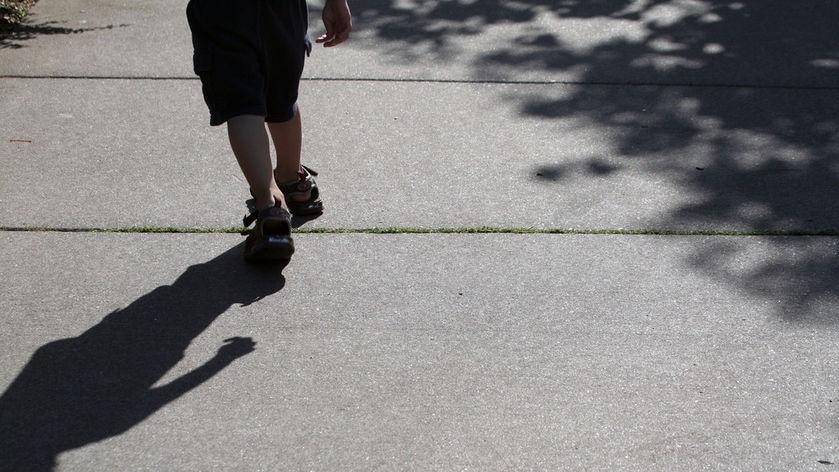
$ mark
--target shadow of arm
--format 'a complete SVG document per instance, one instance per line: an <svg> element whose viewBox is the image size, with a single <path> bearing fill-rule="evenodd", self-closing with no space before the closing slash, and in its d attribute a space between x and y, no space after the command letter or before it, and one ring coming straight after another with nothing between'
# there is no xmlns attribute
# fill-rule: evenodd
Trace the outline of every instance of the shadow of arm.
<svg viewBox="0 0 839 472"><path fill-rule="evenodd" d="M203 365L165 385L151 389L148 396L149 406L152 410L156 410L166 404L178 398L211 378L237 359L253 351L255 344L251 338L236 337L225 340L225 344L220 348L216 355Z"/></svg>

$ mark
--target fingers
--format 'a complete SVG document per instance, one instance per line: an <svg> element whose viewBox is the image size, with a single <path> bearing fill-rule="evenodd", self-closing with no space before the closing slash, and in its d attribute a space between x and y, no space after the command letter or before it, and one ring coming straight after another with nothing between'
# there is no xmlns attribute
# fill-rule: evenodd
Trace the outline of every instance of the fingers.
<svg viewBox="0 0 839 472"><path fill-rule="evenodd" d="M348 27L342 30L335 34L331 41L326 41L324 44L325 47L331 47L340 44L348 39L350 33L351 27Z"/></svg>
<svg viewBox="0 0 839 472"><path fill-rule="evenodd" d="M236 336L230 338L224 339L223 342L226 345L249 345L253 346L256 344L251 337L244 337Z"/></svg>
<svg viewBox="0 0 839 472"><path fill-rule="evenodd" d="M350 24L348 24L333 34L328 27L326 33L315 39L317 43L322 43L326 47L334 47L348 39L352 28Z"/></svg>

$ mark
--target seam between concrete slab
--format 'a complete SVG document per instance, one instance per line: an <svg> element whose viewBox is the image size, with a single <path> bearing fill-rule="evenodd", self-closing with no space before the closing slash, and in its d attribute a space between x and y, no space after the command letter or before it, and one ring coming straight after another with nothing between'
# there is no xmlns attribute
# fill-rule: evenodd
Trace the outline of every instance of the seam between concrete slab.
<svg viewBox="0 0 839 472"><path fill-rule="evenodd" d="M197 76L182 77L174 76L161 77L151 76L113 76L103 75L99 76L93 75L86 76L74 75L0 75L0 79L21 79L44 80L131 80L154 81L187 81L200 80Z"/></svg>
<svg viewBox="0 0 839 472"><path fill-rule="evenodd" d="M607 81L562 81L556 80L534 81L521 81L453 79L369 78L351 78L305 77L300 80L314 82L347 82L392 83L440 84L508 85L566 85L620 87L673 87L696 88L729 89L786 90L819 91L839 91L839 86L793 85L784 84L712 83L670 82L629 82ZM0 79L60 80L106 80L169 81L198 81L197 77L118 76L34 75L0 75Z"/></svg>
<svg viewBox="0 0 839 472"><path fill-rule="evenodd" d="M442 227L434 228L412 227L325 228L296 228L294 234L548 234L571 235L626 235L691 236L788 236L833 237L839 236L839 230L750 230L746 231L724 230L685 230L661 228L643 229L586 229L564 228L501 227ZM246 228L240 227L216 228L183 227L23 227L0 227L0 232L18 232L35 233L42 232L65 233L123 233L146 234L239 234Z"/></svg>
<svg viewBox="0 0 839 472"><path fill-rule="evenodd" d="M834 91L839 90L839 86L790 85L786 84L710 83L671 82L601 81L580 81L546 80L542 81L490 80L446 79L416 79L362 78L341 78L309 77L301 80L329 82L378 82L411 83L467 84L510 85L570 85L593 86L624 87L674 87L697 88L731 88L760 89Z"/></svg>

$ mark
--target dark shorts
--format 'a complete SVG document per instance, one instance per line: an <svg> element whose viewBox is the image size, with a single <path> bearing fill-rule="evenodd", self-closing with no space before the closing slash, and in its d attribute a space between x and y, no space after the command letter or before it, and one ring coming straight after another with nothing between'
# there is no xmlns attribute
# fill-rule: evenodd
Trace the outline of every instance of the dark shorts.
<svg viewBox="0 0 839 472"><path fill-rule="evenodd" d="M290 120L294 115L305 55L312 50L307 33L308 19L306 0L190 0L187 6L187 16L192 35L194 50L194 71L201 78L203 95L211 114L211 125L217 126L236 116L243 115L261 115L268 122L282 122Z"/></svg>

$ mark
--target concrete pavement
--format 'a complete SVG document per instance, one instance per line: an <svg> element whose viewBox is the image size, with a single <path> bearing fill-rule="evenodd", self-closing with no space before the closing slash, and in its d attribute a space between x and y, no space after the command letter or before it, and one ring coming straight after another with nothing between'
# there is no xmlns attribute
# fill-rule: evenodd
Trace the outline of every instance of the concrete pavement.
<svg viewBox="0 0 839 472"><path fill-rule="evenodd" d="M839 6L825 0L792 9L784 0L769 0L757 5L716 1L656 1L644 5L627 0L588 2L575 0L557 3L553 0L450 2L361 0L351 3L355 14L354 42L334 51L320 51L309 64L305 77L342 78L532 81L568 81L626 83L742 84L829 87L839 86L837 49L839 41L833 33ZM115 1L69 0L43 3L35 9L29 26L0 44L4 51L4 74L139 77L191 77L191 45L184 15L185 3L162 0ZM311 31L322 32L317 0L311 2ZM71 55L54 54L63 48L74 51Z"/></svg>
<svg viewBox="0 0 839 472"><path fill-rule="evenodd" d="M112 470L130 462L135 469L218 470L427 470L431 469L820 470L818 460L835 460L836 366L835 294L828 294L793 313L771 294L750 291L697 269L686 256L725 238L681 237L506 235L298 235L300 250L283 278L240 264L236 235L46 234L15 233L3 235L4 303L3 331L17 333L2 356L5 418L20 416L28 435L3 429L4 436L37 442L42 453L59 454L59 470ZM741 273L756 271L775 250L762 238L740 238ZM256 347L222 363L216 353L227 338L252 338ZM5 448L13 463L32 443ZM836 248L834 242L816 237L806 244ZM209 369L198 384L189 377ZM795 280L804 291L808 280Z"/></svg>
<svg viewBox="0 0 839 472"><path fill-rule="evenodd" d="M247 191L225 144L223 128L210 129L197 82L191 78L189 37L180 3L40 0L26 28L0 42L0 253L0 328L9 335L0 360L0 470L735 470L829 470L839 464L836 385L839 252L837 232L839 125L836 110L838 47L830 22L837 9L825 2L792 8L781 2L753 4L710 1L602 2L405 2L370 0L354 2L356 34L352 42L331 51L317 50L308 65L301 98L306 126L305 161L320 171L328 212L303 228L354 232L396 226L390 234L298 234L296 256L283 275L241 263L241 236L208 232L238 225ZM404 234L417 228L587 230L610 234ZM206 229L204 234L150 234L140 228ZM655 233L676 228L695 236L626 235L627 230Z"/></svg>
<svg viewBox="0 0 839 472"><path fill-rule="evenodd" d="M703 111L669 118L670 111L638 110L638 104L661 99L662 89L652 87L469 84L305 82L301 102L306 124L306 163L319 170L330 210L310 227L407 226L411 227L482 226L600 229L765 230L817 230L839 228L839 181L830 169L836 145L833 128L839 115L839 91L756 90L744 97L740 89L711 89L699 92L676 87L666 89L672 107L694 95L701 96ZM41 213L52 211L51 227L157 226L226 227L238 224L248 194L234 160L230 158L224 128L209 129L199 86L194 81L39 79L7 79L0 82L0 104L9 112L0 118L0 125L10 138L24 138L33 143L0 142L9 169L0 176L0 218L6 226L38 226ZM519 101L564 102L568 113L522 114ZM211 211L195 211L197 194ZM591 111L573 112L575 103L586 103ZM185 186L184 175L194 176ZM612 118L625 115L626 123Z"/></svg>

